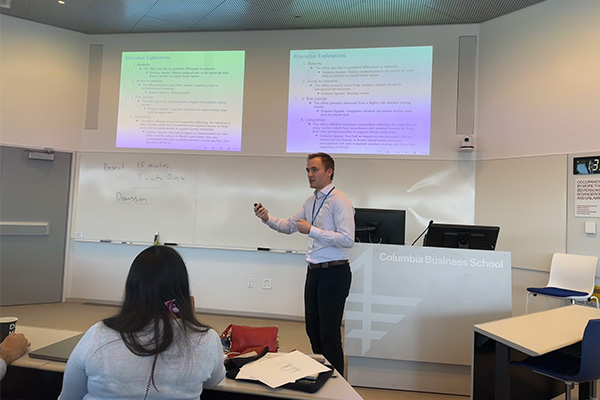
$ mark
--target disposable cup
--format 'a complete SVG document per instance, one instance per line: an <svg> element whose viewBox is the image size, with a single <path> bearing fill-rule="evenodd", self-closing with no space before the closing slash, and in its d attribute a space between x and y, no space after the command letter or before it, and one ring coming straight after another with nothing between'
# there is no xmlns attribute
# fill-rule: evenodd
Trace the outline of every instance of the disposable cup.
<svg viewBox="0 0 600 400"><path fill-rule="evenodd" d="M15 333L16 327L16 326L18 319L17 317L0 317L0 343L8 336Z"/></svg>

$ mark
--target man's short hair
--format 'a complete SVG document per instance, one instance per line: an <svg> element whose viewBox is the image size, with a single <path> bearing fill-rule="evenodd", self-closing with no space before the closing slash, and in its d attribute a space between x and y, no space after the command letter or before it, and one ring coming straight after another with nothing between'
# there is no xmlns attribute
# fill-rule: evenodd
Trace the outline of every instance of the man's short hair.
<svg viewBox="0 0 600 400"><path fill-rule="evenodd" d="M333 180L334 173L335 169L335 163L332 157L328 154L321 152L317 152L319 153L313 153L308 155L308 160L319 157L325 169L325 170L332 169L331 179Z"/></svg>

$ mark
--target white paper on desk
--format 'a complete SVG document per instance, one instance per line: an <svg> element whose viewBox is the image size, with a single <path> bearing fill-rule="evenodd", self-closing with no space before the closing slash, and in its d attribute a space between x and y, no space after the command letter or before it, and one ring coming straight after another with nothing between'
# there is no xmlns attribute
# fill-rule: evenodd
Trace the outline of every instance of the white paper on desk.
<svg viewBox="0 0 600 400"><path fill-rule="evenodd" d="M237 374L235 379L248 380L258 380L253 376L251 375L247 372L242 367ZM265 360L275 358L285 354L287 353L277 353L269 352L263 356L260 360Z"/></svg>
<svg viewBox="0 0 600 400"><path fill-rule="evenodd" d="M298 351L294 351L287 354L283 354L277 357L266 359L261 359L245 365L240 369L240 373L251 376L272 388L276 388L287 383L293 382L306 376L330 370L320 363L308 356Z"/></svg>

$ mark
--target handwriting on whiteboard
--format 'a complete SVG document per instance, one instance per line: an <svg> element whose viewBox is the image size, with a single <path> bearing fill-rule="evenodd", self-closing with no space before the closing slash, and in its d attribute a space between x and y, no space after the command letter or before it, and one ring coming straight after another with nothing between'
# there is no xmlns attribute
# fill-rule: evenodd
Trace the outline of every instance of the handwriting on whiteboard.
<svg viewBox="0 0 600 400"><path fill-rule="evenodd" d="M150 200L146 197L134 195L130 195L119 192L118 191L115 195L115 200L118 202L123 203L144 204L148 205Z"/></svg>
<svg viewBox="0 0 600 400"><path fill-rule="evenodd" d="M150 205L151 203L152 194L144 192L149 189L187 189L188 180L193 181L193 177L186 177L185 172L178 171L179 167L173 166L168 162L157 160L149 161L146 159L138 159L131 162L119 162L115 163L107 162L102 163L102 172L108 173L123 184L121 189L114 193L114 202L121 204Z"/></svg>

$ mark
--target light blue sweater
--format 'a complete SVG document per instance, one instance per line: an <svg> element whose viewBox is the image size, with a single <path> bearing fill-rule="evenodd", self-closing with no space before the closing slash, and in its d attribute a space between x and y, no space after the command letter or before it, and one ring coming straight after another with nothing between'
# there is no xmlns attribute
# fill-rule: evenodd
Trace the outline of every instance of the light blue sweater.
<svg viewBox="0 0 600 400"><path fill-rule="evenodd" d="M68 361L64 375L63 388L58 400L144 399L154 356L141 357L134 354L128 349L118 333L99 322L89 329L75 348ZM204 387L215 387L225 376L222 347L218 334L212 329L205 333L188 331L185 337L177 319L172 321L176 335L170 348L158 356L154 377L157 390L150 384L148 399L198 399Z"/></svg>

